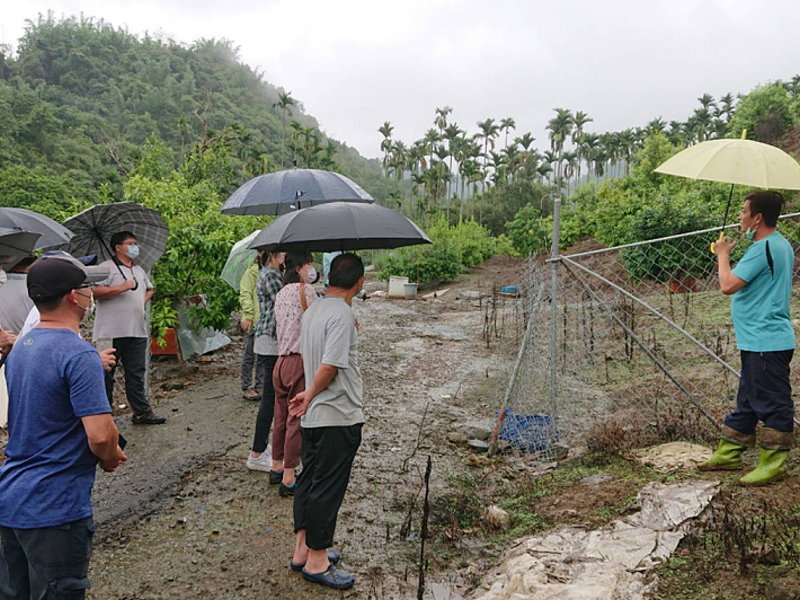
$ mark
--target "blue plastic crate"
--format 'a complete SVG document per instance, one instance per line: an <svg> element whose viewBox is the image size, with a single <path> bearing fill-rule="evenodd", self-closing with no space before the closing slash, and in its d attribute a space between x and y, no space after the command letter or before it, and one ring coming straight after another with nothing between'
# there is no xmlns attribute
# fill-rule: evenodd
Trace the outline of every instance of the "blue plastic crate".
<svg viewBox="0 0 800 600"><path fill-rule="evenodd" d="M531 453L538 453L547 452L559 439L559 434L555 427L551 416L546 414L515 414L512 409L508 408L499 432L499 439L508 441L515 450Z"/></svg>

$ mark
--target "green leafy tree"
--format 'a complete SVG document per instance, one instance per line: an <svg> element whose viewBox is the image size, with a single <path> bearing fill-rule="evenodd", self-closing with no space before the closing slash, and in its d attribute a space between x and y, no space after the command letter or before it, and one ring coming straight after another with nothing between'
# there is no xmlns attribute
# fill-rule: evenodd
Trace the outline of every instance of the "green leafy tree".
<svg viewBox="0 0 800 600"><path fill-rule="evenodd" d="M737 138L745 129L749 138L765 142L772 142L782 135L795 121L798 113L796 104L785 87L778 82L759 87L740 99L728 128L730 135Z"/></svg>
<svg viewBox="0 0 800 600"><path fill-rule="evenodd" d="M145 149L142 161L136 171L125 183L124 200L142 204L159 212L169 229L166 252L153 268L152 277L156 292L153 303L152 326L162 337L167 327L177 325L176 309L179 303L195 295L203 295L206 300L206 308L191 308L190 313L197 325L224 329L229 323L229 317L238 305L238 294L219 277L232 245L263 224L253 217L228 216L220 213L219 174L227 170L232 160L230 149L218 139L208 147L192 153L183 165L166 173L154 166L169 150L153 139Z"/></svg>

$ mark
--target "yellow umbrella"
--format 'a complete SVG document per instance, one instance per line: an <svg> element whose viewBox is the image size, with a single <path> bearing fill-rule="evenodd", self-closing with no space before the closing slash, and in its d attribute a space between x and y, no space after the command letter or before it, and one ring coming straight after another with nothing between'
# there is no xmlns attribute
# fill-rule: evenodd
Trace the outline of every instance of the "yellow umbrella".
<svg viewBox="0 0 800 600"><path fill-rule="evenodd" d="M678 153L654 170L659 173L675 175L693 179L712 181L770 189L800 189L800 164L791 156L777 147L747 139L717 139L696 144Z"/></svg>
<svg viewBox="0 0 800 600"><path fill-rule="evenodd" d="M658 173L674 175L694 179L732 184L719 239L723 237L733 191L733 185L742 185L770 189L800 189L800 164L791 156L777 147L746 139L746 131L743 130L741 139L720 139L703 142L693 145L670 158L654 170ZM715 251L713 242L710 250Z"/></svg>

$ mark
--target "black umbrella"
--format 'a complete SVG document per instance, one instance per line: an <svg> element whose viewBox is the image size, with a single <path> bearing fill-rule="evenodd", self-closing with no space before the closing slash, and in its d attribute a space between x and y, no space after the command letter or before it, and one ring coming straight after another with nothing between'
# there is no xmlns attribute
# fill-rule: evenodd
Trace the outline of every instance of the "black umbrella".
<svg viewBox="0 0 800 600"><path fill-rule="evenodd" d="M0 255L6 260L14 257L30 255L33 251L40 236L40 233L24 231L18 228L12 228L0 227Z"/></svg>
<svg viewBox="0 0 800 600"><path fill-rule="evenodd" d="M432 243L424 232L405 216L391 209L375 204L363 204L347 202L334 202L303 209L281 216L263 229L250 244L249 248L265 248L275 251L339 251L386 248Z"/></svg>
<svg viewBox="0 0 800 600"><path fill-rule="evenodd" d="M259 176L247 181L232 194L220 209L223 214L244 215L282 215L298 209L324 203L341 201L350 202L370 203L375 200L360 186L341 174L319 169L299 169L295 168Z"/></svg>
<svg viewBox="0 0 800 600"><path fill-rule="evenodd" d="M136 238L140 247L140 253L135 262L148 272L166 249L168 229L159 213L153 210L131 202L118 203L94 206L68 219L64 223L74 234L69 245L69 252L75 256L95 254L103 260L111 258L115 255L109 243L112 234L123 231L130 231Z"/></svg>
<svg viewBox="0 0 800 600"><path fill-rule="evenodd" d="M41 234L33 249L50 248L67 244L73 235L71 231L51 218L36 212L21 208L5 207L0 207L0 228L17 228L23 231Z"/></svg>

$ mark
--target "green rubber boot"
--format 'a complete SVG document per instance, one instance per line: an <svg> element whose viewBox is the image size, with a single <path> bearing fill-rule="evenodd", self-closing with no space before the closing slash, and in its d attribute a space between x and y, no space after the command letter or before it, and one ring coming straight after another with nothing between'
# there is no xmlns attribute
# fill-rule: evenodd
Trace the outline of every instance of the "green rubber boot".
<svg viewBox="0 0 800 600"><path fill-rule="evenodd" d="M698 470L703 471L732 470L739 470L742 466L742 460L741 455L747 446L745 446L724 438L719 441L719 446L710 459L698 465Z"/></svg>
<svg viewBox="0 0 800 600"><path fill-rule="evenodd" d="M761 486L766 485L783 477L786 473L786 467L783 465L790 451L786 449L771 449L759 448L760 460L758 466L739 480L742 485L757 486Z"/></svg>

